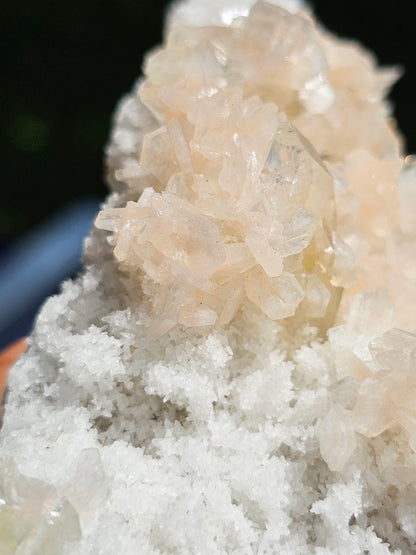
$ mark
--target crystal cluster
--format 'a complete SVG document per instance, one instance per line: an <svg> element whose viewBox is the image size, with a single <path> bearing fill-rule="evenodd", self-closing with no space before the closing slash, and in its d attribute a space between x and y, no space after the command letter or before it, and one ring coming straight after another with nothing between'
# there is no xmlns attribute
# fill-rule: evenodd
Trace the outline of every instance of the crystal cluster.
<svg viewBox="0 0 416 555"><path fill-rule="evenodd" d="M339 127L339 133L349 133L344 108L346 83L329 77L325 40L306 17L292 16L278 7L258 2L247 17L236 19L230 27L176 28L170 34L166 47L150 56L146 65L146 80L140 91L140 99L150 109L161 126L146 134L137 163L117 172L117 178L129 184L132 198L125 207L105 210L97 217L96 226L115 232L115 258L152 299L154 316L151 330L156 334L164 333L178 323L190 327L230 323L246 297L273 320L280 320L294 315L298 308L303 319L324 318L335 288L351 283L354 273L352 251L335 233L334 181L319 155L300 131L331 125ZM332 137L323 150L335 160L341 154ZM383 134L371 136L371 141L387 141L388 131L384 129Z"/></svg>
<svg viewBox="0 0 416 555"><path fill-rule="evenodd" d="M228 25L199 27L175 26L169 33L166 45L148 56L144 80L138 91L141 101L153 115L153 129L145 134L136 159L115 170L116 179L128 185L130 199L125 206L101 211L95 225L114 233L114 255L130 279L130 291L141 288L152 301L151 335L161 335L179 323L188 328L230 323L247 298L271 319L280 321L296 315L296 328L307 321L327 332L333 323L350 317L357 291L364 303L373 303L374 288L382 286L383 294L378 298L379 312L393 310L388 323L415 332L414 316L407 299L416 297L415 231L415 165L412 158L402 161L400 140L394 132L384 94L399 73L395 68L379 70L370 54L319 29L306 13L291 14L279 7L259 1L243 16L232 17ZM415 398L412 374L397 366L374 364L371 371L351 350L338 353L342 370L351 375L351 366L361 365L361 383L353 413L335 404L322 427L321 450L331 450L339 462L329 464L340 469L354 449L356 431L371 437L399 422L411 435L411 445L415 445L411 399ZM393 410L393 397L399 405L403 390L408 390L406 404Z"/></svg>
<svg viewBox="0 0 416 555"><path fill-rule="evenodd" d="M103 210L96 220L97 227L113 232L114 252L121 268L129 275L130 291L142 289L152 302L151 336L161 335L179 323L188 328L229 324L247 298L271 319L280 321L295 316L296 328L308 321L325 332L335 323L352 317L354 302L373 303L374 288L382 288L383 293L376 302L379 312L392 310L388 325L416 331L413 313L407 299L416 297L416 265L411 254L415 252L416 166L410 157L404 163L383 96L399 73L395 68L379 70L369 54L320 30L305 13L291 14L279 7L259 1L244 15L230 20L228 25L199 27L175 26L169 33L166 45L148 56L144 80L139 89L140 100L153 115L153 128L145 134L136 159L115 170L115 178L128 186L130 199L125 206ZM393 411L391 397L400 405L401 392L407 389L409 400L414 397L413 376L398 366L374 364L371 371L351 350L338 353L341 369L351 375L351 366L361 365L361 383L353 413L335 404L322 427L321 448L324 454L328 447L338 461L329 465L340 469L354 449L356 431L371 437L399 422L410 434L414 445L412 403Z"/></svg>
<svg viewBox="0 0 416 555"><path fill-rule="evenodd" d="M114 232L116 258L135 283L153 300L152 334L162 334L178 323L190 328L231 322L246 297L274 321L298 314L297 322L326 317L324 328L330 327L339 297L339 287L355 285L354 291L377 284L382 274L391 293L397 277L385 260L402 256L402 237L398 224L399 202L400 146L382 96L399 73L394 69L378 70L369 54L321 31L305 13L293 15L276 6L259 1L245 17L235 17L228 26L173 27L165 45L148 58L145 69L146 78L139 91L140 99L154 116L153 130L145 134L137 160L115 171L116 178L129 186L131 200L126 207L101 212L95 225ZM397 298L397 325L409 325L404 304ZM386 245L386 213L390 224L400 233ZM414 284L400 277L401 287L414 292Z"/></svg>

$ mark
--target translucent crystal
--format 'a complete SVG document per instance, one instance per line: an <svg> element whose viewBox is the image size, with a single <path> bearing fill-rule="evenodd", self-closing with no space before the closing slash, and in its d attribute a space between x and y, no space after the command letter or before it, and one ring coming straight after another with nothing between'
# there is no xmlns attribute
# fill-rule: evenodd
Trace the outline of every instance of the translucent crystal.
<svg viewBox="0 0 416 555"><path fill-rule="evenodd" d="M416 335L397 329L391 329L371 342L369 348L373 358L380 369L404 372L406 374L411 374L416 378Z"/></svg>
<svg viewBox="0 0 416 555"><path fill-rule="evenodd" d="M353 411L354 426L357 431L368 437L373 437L394 426L400 425L408 432L410 444L413 449L416 445L416 336L401 330L391 329L372 341L369 347L377 368L375 373L367 377L362 381Z"/></svg>
<svg viewBox="0 0 416 555"><path fill-rule="evenodd" d="M359 388L360 383L357 379L350 376L346 376L329 387L328 391L333 402L346 410L351 411L355 404Z"/></svg>
<svg viewBox="0 0 416 555"><path fill-rule="evenodd" d="M356 434L350 414L337 404L334 404L323 420L320 426L319 435L320 448L321 454L330 469L334 471L341 471L356 447Z"/></svg>
<svg viewBox="0 0 416 555"><path fill-rule="evenodd" d="M82 450L75 462L73 470L68 478L68 482L63 489L67 498L71 504L79 514L96 509L102 503L106 497L109 489L109 484L104 472L99 451L95 448L88 448Z"/></svg>
<svg viewBox="0 0 416 555"><path fill-rule="evenodd" d="M347 321L348 329L353 332L372 334L377 334L382 333L388 329L392 323L394 307L389 296L383 288L376 287L361 291L355 295L350 305L348 317Z"/></svg>
<svg viewBox="0 0 416 555"><path fill-rule="evenodd" d="M0 553L5 554L31 555L38 552L47 555L56 555L61 554L66 541L73 542L79 540L81 533L77 514L73 507L65 498L60 499L52 487L43 482L32 478L28 478L20 474L11 458L2 458L0 462Z"/></svg>
<svg viewBox="0 0 416 555"><path fill-rule="evenodd" d="M384 371L382 370L367 379L361 384L356 404L353 411L353 416L355 428L358 432L368 437L374 437L395 425L394 414L395 403L400 402L401 395L406 391L407 381L404 375L398 372Z"/></svg>
<svg viewBox="0 0 416 555"><path fill-rule="evenodd" d="M277 320L292 316L303 297L303 292L299 284L293 275L285 273L278 277L269 279L260 268L247 274L245 285L247 296L251 301L257 305L273 320Z"/></svg>
<svg viewBox="0 0 416 555"><path fill-rule="evenodd" d="M371 372L367 365L362 361L350 350L346 350L340 351L336 353L336 363L339 368L346 374L350 377L361 381L370 376Z"/></svg>
<svg viewBox="0 0 416 555"><path fill-rule="evenodd" d="M308 278L304 287L305 296L302 308L309 317L314 318L320 318L324 316L327 310L331 298L331 294L329 289L318 275L312 274Z"/></svg>

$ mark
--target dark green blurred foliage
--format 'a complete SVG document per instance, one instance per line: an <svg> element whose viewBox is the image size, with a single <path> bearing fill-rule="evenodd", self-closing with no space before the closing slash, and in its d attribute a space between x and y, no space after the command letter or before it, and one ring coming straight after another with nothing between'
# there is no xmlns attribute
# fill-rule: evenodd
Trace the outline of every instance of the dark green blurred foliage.
<svg viewBox="0 0 416 555"><path fill-rule="evenodd" d="M0 110L1 116L0 158L1 162L0 238L11 239L25 231L63 204L80 195L97 194L104 196L106 190L103 178L103 148L108 136L111 114L119 97L130 89L140 70L143 54L160 39L166 0L74 0L70 2L53 2L49 0L11 0L2 3L1 12L2 22L0 26L2 66ZM416 0L400 0L396 3L373 0L340 2L315 0L315 11L327 27L347 37L356 37L376 53L383 64L400 63L407 71L392 96L400 126L407 138L409 151L416 151L416 111L413 98L416 47L415 42Z"/></svg>

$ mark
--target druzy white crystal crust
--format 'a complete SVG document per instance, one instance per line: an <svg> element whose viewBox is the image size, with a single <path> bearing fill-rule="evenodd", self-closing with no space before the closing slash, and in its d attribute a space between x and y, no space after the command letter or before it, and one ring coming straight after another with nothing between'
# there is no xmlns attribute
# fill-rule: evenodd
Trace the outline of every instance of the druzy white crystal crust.
<svg viewBox="0 0 416 555"><path fill-rule="evenodd" d="M169 16L165 43L149 54L136 89L119 104L107 153L107 177L113 190L86 241L83 273L46 302L38 318L27 352L12 369L0 445L0 545L15 553L112 554L341 554L410 554L416 551L416 262L416 165L411 157L404 158L385 95L398 73L394 68L378 69L373 57L357 45L331 36L298 1L190 0L177 4ZM30 484L40 493L34 500Z"/></svg>

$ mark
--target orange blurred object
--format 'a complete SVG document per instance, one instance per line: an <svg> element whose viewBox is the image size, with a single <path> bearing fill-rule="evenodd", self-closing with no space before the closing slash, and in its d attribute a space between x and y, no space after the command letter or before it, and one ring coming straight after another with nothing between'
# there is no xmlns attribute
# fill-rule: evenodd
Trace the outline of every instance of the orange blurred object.
<svg viewBox="0 0 416 555"><path fill-rule="evenodd" d="M10 367L27 348L27 343L25 337L16 341L10 345L0 353L0 403L1 403L6 386L8 373ZM1 405L0 407L0 419L1 417Z"/></svg>

